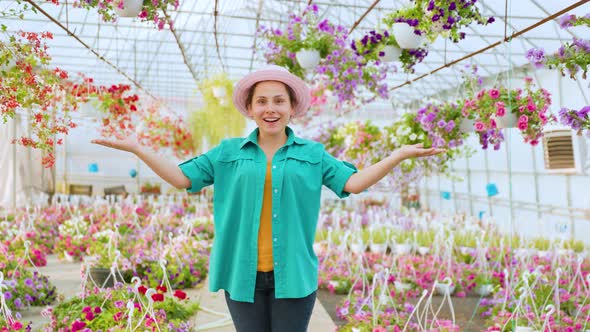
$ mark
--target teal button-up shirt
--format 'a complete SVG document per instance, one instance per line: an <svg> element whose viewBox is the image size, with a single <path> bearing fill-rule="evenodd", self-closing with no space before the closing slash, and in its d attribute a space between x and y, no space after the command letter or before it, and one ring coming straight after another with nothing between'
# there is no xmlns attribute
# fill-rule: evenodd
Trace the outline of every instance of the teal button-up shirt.
<svg viewBox="0 0 590 332"><path fill-rule="evenodd" d="M179 164L181 171L192 181L188 192L196 192L209 185L214 184L213 203L215 236L210 258L209 285L211 291L227 290L233 300L253 303L254 299L258 253L258 236L267 163L265 154L257 143L258 133L257 128L246 138L235 138L222 141L219 145L202 155ZM336 159L326 152L322 144L297 137L288 126L286 132L288 136L286 144L275 153L272 162L272 235L275 284L275 297L280 298L302 298L316 290L318 282L318 260L313 250L313 246L320 206L321 187L325 185L342 198L349 195L344 189L345 183L356 170L353 165Z"/></svg>

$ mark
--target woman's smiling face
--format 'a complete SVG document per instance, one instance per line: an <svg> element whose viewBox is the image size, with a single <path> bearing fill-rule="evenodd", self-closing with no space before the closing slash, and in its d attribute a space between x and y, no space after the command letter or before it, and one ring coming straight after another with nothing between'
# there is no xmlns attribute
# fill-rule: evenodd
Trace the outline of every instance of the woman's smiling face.
<svg viewBox="0 0 590 332"><path fill-rule="evenodd" d="M261 133L269 135L276 135L284 132L294 111L293 102L285 84L277 81L264 81L257 84L254 89L251 100L248 106L248 114L256 123Z"/></svg>

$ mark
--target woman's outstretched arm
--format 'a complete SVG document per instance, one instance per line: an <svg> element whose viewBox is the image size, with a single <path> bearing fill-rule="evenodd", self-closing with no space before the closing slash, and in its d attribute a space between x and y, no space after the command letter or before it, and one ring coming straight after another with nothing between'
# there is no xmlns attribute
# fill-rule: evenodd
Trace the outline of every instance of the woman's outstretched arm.
<svg viewBox="0 0 590 332"><path fill-rule="evenodd" d="M421 143L420 144L404 146L394 151L391 155L376 163L352 175L345 184L344 191L357 194L363 191L378 182L403 160L410 158L431 156L446 151L443 149L431 148L427 149L423 148Z"/></svg>
<svg viewBox="0 0 590 332"><path fill-rule="evenodd" d="M161 156L140 146L135 136L131 136L121 140L95 139L91 141L92 143L102 145L107 147L129 152L134 154L140 158L144 163L166 182L179 189L191 188L191 182L184 174L178 166L168 159Z"/></svg>

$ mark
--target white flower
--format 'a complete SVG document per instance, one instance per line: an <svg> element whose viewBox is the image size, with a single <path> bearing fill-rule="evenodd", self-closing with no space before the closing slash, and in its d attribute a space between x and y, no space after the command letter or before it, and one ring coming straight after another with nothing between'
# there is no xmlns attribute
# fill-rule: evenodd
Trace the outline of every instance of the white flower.
<svg viewBox="0 0 590 332"><path fill-rule="evenodd" d="M410 140L412 141L416 140L417 136L415 133L412 133L409 137Z"/></svg>
<svg viewBox="0 0 590 332"><path fill-rule="evenodd" d="M395 135L390 135L390 140L391 144L395 145L397 143L397 139Z"/></svg>
<svg viewBox="0 0 590 332"><path fill-rule="evenodd" d="M400 136L404 135L405 129L408 127L404 126L400 126L396 131L396 135Z"/></svg>
<svg viewBox="0 0 590 332"><path fill-rule="evenodd" d="M347 136L345 139L345 145L347 148L351 146L353 143L353 137L351 136Z"/></svg>

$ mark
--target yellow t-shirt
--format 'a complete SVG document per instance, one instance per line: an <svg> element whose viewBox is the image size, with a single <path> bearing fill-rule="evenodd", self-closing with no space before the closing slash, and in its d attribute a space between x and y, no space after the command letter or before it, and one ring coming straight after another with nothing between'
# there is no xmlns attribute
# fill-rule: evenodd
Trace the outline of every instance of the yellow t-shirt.
<svg viewBox="0 0 590 332"><path fill-rule="evenodd" d="M268 272L273 270L272 233L272 183L271 162L268 160L264 188L263 199L258 237L258 261L257 270L263 272Z"/></svg>

